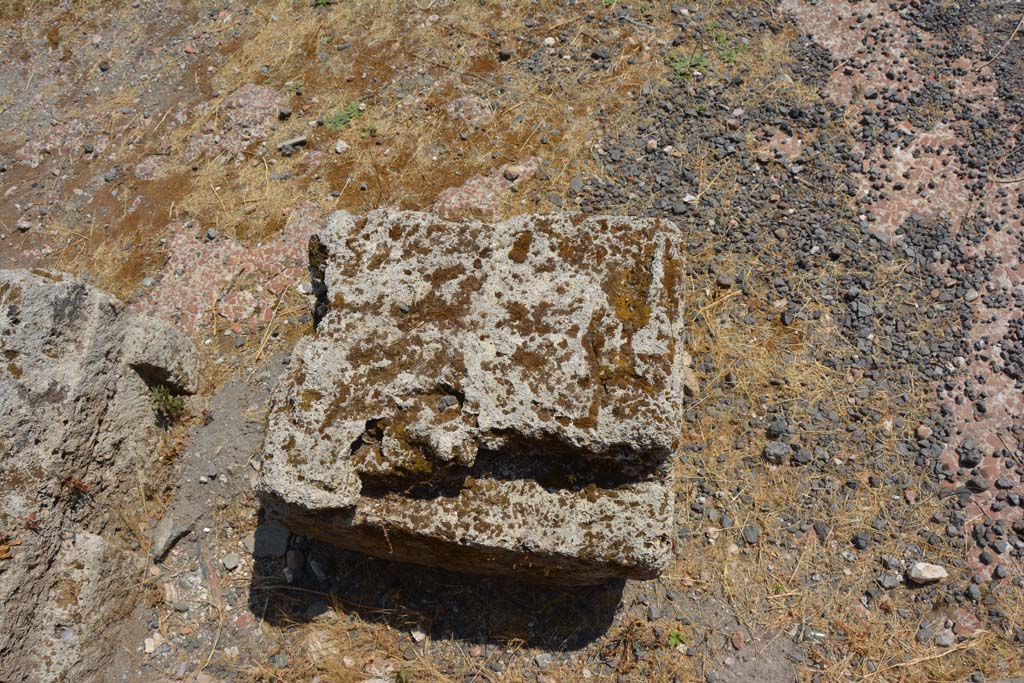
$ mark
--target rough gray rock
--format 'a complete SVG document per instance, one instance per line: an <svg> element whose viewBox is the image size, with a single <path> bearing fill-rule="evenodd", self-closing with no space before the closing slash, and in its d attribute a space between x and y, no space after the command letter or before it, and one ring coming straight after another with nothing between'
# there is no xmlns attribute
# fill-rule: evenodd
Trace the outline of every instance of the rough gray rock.
<svg viewBox="0 0 1024 683"><path fill-rule="evenodd" d="M276 521L272 520L257 527L254 538L253 556L259 558L274 558L284 556L287 551L290 532Z"/></svg>
<svg viewBox="0 0 1024 683"><path fill-rule="evenodd" d="M133 528L140 518L139 471L157 457L160 433L149 388L157 383L175 393L194 392L198 382L198 358L192 345L165 323L133 314L119 301L66 275L38 271L0 270L0 467L0 535L20 542L0 567L0 670L5 680L34 681L66 680L102 681L123 649L114 647L124 615L133 609L143 556L132 549Z"/></svg>
<svg viewBox="0 0 1024 683"><path fill-rule="evenodd" d="M908 569L907 576L913 583L920 584L934 583L948 578L948 572L941 566L925 562L914 562Z"/></svg>
<svg viewBox="0 0 1024 683"><path fill-rule="evenodd" d="M311 269L317 301L318 332L297 345L288 377L279 387L271 410L258 489L271 513L295 531L380 556L474 572L532 575L564 583L592 583L614 576L652 577L662 570L670 556L673 517L672 464L681 428L683 386L681 237L677 228L667 221L618 217L526 216L499 223L445 222L427 213L376 211L359 220L343 212L332 215L322 233L311 238Z"/></svg>
<svg viewBox="0 0 1024 683"><path fill-rule="evenodd" d="M152 558L156 560L162 560L174 545L192 530L201 513L201 509L197 506L186 511L179 511L172 498L172 504L159 521L152 535L149 552Z"/></svg>

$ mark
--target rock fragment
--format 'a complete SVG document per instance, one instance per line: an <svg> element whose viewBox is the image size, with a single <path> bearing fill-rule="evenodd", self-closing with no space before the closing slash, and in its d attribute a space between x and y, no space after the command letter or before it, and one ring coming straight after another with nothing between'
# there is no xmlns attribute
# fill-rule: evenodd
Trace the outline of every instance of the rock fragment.
<svg viewBox="0 0 1024 683"><path fill-rule="evenodd" d="M236 569L240 564L240 558L235 552L229 552L222 559L222 563L225 569L232 571Z"/></svg>
<svg viewBox="0 0 1024 683"><path fill-rule="evenodd" d="M763 454L766 460L773 464L781 465L785 463L789 457L791 449L789 444L781 441L770 441L765 444Z"/></svg>
<svg viewBox="0 0 1024 683"><path fill-rule="evenodd" d="M192 344L166 323L131 313L122 302L64 273L0 269L0 348L5 362L0 368L0 520L32 520L32 532L19 535L16 550L0 571L0 668L6 680L107 680L114 677L110 643L124 635L123 615L136 605L139 557L125 549L122 535L113 531L123 523L115 511L138 507L138 471L158 457L161 432L151 391L156 388L175 396L197 390L199 362ZM59 593L73 596L73 600L54 600Z"/></svg>
<svg viewBox="0 0 1024 683"><path fill-rule="evenodd" d="M911 564L907 572L909 580L917 584L924 584L938 582L948 577L948 572L941 566L925 562L916 562Z"/></svg>
<svg viewBox="0 0 1024 683"><path fill-rule="evenodd" d="M277 558L285 555L288 549L288 543L291 533L277 521L271 520L257 527L254 538L253 555L258 558Z"/></svg>

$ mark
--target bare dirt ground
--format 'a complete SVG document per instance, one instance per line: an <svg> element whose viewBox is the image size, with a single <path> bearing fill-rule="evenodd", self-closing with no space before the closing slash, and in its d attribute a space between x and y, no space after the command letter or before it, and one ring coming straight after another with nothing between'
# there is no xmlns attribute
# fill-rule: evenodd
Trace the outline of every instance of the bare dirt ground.
<svg viewBox="0 0 1024 683"><path fill-rule="evenodd" d="M134 642L119 643L137 664L117 680L260 681L998 681L1024 675L1024 431L1024 138L1024 6L1009 2L795 0L687 3L550 0L317 1L18 2L0 7L0 266L67 270L178 326L204 354L204 389L168 433L138 494L137 551L150 551L167 514L180 514L184 530L139 582ZM679 462L676 560L662 579L581 590L554 589L428 570L341 552L265 524L249 486L267 395L295 340L311 328L305 241L327 212L382 206L482 217L577 210L672 217L688 233L690 347L696 373ZM916 560L942 565L950 576L937 584L916 585L905 576ZM0 538L14 541L30 528L10 528Z"/></svg>

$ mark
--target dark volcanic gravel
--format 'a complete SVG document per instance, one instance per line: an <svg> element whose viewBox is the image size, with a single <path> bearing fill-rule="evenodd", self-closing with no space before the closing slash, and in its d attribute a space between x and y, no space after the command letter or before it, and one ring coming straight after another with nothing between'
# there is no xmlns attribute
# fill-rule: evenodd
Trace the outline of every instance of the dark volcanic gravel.
<svg viewBox="0 0 1024 683"><path fill-rule="evenodd" d="M692 227L691 252L712 244L712 263L746 263L752 266L742 288L760 301L786 301L783 323L814 331L806 352L824 366L852 377L845 412L805 404L803 421L792 425L805 455L789 462L807 462L807 502L791 521L811 525L824 541L825 525L803 515L834 506L834 482L880 488L895 494L887 512L896 521L918 504L912 486L944 502L925 528L862 530L847 538L855 550L869 554L881 540L893 540L906 559L934 556L965 557L949 582L924 589L904 615L917 620L931 610L983 621L1002 633L1014 633L1013 592L1001 587L1010 579L1021 585L1022 528L1024 301L1024 195L1019 194L1024 166L1020 136L1024 74L1019 40L986 65L1020 18L996 3L868 3L835 1L818 3L786 2L782 7L801 33L792 50L796 79L819 89L814 97L798 97L792 88L778 87L771 98L751 101L743 80L754 75L717 73L652 89L642 101L635 125L617 128L603 143L602 177L587 180L582 206L585 211L625 211L671 218ZM764 459L747 463L755 473L786 460L787 406L775 403L769 390L757 410L766 413ZM709 381L710 398L691 420L728 413L741 400L728 393L730 371L698 353L694 363ZM787 22L755 5L717 17L727 33L758 24L778 34ZM698 495L722 488L702 467L691 466L685 475ZM706 258L692 259L691 275L697 283L716 282ZM883 441L867 431L885 412L893 439ZM682 37L692 35L702 19L690 14L679 23ZM649 138L682 153L641 153ZM865 585L862 603L877 610L877 589ZM700 523L708 506L690 507L688 524ZM839 451L835 431L847 434L847 452ZM704 453L710 442L687 445L691 453ZM742 325L745 317L734 314L729 321ZM837 462L855 458L854 468Z"/></svg>

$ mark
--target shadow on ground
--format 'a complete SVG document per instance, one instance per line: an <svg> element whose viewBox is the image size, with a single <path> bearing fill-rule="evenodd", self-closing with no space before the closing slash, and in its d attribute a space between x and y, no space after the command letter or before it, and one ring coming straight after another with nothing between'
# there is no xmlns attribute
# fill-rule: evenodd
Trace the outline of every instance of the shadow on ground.
<svg viewBox="0 0 1024 683"><path fill-rule="evenodd" d="M254 559L254 574L250 585L249 602L252 613L274 627L306 623L333 609L341 616L352 616L365 621L384 623L398 630L419 629L434 639L456 639L476 644L504 644L513 642L552 651L580 650L606 633L621 601L625 580L587 587L552 587L501 577L479 577L375 558L295 536L290 540L291 568L287 558Z"/></svg>

